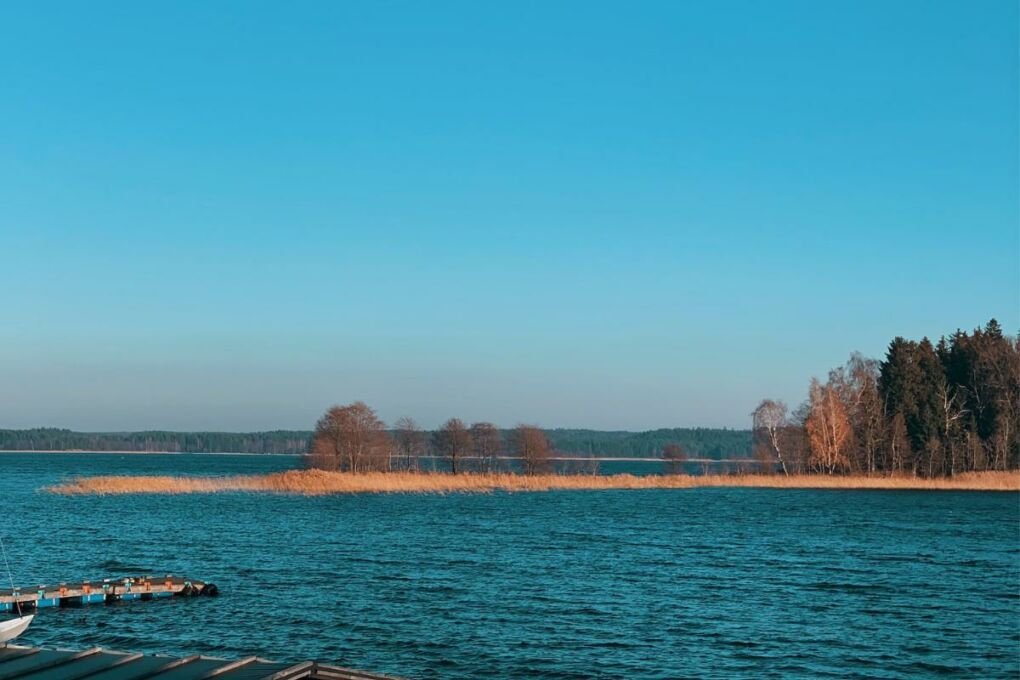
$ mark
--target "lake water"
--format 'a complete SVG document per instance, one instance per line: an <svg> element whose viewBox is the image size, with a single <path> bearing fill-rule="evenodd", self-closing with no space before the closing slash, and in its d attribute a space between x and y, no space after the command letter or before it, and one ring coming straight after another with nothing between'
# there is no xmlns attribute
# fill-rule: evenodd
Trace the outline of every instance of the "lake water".
<svg viewBox="0 0 1020 680"><path fill-rule="evenodd" d="M138 572L184 574L217 583L221 597L40 611L24 643L237 657L254 653L281 660L314 659L410 677L439 678L916 677L943 675L1016 678L1020 670L1020 496L1011 493L710 489L427 496L366 495L317 498L245 494L60 498L37 489L77 474L227 474L271 471L294 466L294 458L220 455L0 454L0 518L17 579L23 585Z"/></svg>

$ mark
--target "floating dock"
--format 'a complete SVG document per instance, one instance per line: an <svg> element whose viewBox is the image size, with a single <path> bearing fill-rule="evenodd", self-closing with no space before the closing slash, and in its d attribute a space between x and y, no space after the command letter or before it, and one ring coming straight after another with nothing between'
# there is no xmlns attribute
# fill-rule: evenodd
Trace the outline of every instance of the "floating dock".
<svg viewBox="0 0 1020 680"><path fill-rule="evenodd" d="M56 650L16 646L0 647L0 677L4 680L74 680L86 678L90 680L146 680L150 678L161 680L196 680L210 678L218 680L397 680L391 676L378 675L309 661L295 664L268 661L257 657L250 657L234 661L203 656L175 657L111 651L97 648L82 651Z"/></svg>
<svg viewBox="0 0 1020 680"><path fill-rule="evenodd" d="M41 585L35 588L0 589L0 612L15 612L19 608L23 611L49 607L65 607L99 603L110 603L119 601L160 599L178 596L218 595L218 589L214 584L173 575L157 576L146 576L111 578L94 581L85 581L69 583L61 583L56 586ZM0 678L7 677L0 674Z"/></svg>

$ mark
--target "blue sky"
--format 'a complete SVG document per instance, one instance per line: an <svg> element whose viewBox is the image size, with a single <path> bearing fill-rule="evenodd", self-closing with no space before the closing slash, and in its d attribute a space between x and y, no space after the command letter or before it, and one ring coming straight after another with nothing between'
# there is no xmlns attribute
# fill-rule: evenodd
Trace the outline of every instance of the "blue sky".
<svg viewBox="0 0 1020 680"><path fill-rule="evenodd" d="M363 398L387 421L408 413L430 427L449 417L615 429L679 426L747 426L750 409L764 395L800 402L811 375L822 375L854 350L879 357L892 336L940 335L998 318L1011 333L1020 327L1017 4L988 2L293 3L4 3L0 8L0 304L0 428L50 425L89 430L308 428L328 404Z"/></svg>

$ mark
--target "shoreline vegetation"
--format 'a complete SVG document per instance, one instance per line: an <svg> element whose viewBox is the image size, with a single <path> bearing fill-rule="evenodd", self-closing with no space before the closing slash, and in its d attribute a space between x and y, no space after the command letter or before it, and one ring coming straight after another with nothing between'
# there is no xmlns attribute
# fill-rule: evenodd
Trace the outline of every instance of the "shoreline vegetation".
<svg viewBox="0 0 1020 680"><path fill-rule="evenodd" d="M983 327L941 338L937 343L894 337L882 361L853 353L847 363L830 371L825 383L812 377L806 401L792 411L781 399L763 399L752 412L752 430L668 429L638 433L551 429L524 423L508 430L486 421L469 423L453 416L435 430L427 430L407 415L387 424L363 401L328 407L310 432L286 431L256 434L201 433L182 436L195 453L249 437L253 442L268 434L283 437L291 449L303 453L304 471L227 478L97 477L55 487L61 493L110 493L257 490L301 493L414 492L734 486L818 488L1020 489L1020 337L1007 335L993 318ZM58 430L0 431L0 449L29 438L37 450L42 441L69 443L87 440L72 432ZM600 462L616 459L662 461L662 475L641 477L625 474L600 474ZM150 432L118 435L148 450L182 437L171 433ZM690 476L693 466L700 466L702 475Z"/></svg>
<svg viewBox="0 0 1020 680"><path fill-rule="evenodd" d="M763 399L753 411L749 445L731 458L746 459L737 469L703 469L704 475L752 472L807 479L810 486L819 486L818 474L840 479L825 485L865 484L874 489L874 477L887 477L891 488L903 488L905 479L947 480L949 486L978 473L1020 470L1020 339L1006 334L994 318L983 327L941 338L937 343L894 337L882 361L853 353L847 363L830 371L825 383L812 377L807 400L792 412L781 399ZM454 416L437 430L427 431L407 415L388 425L364 401L331 406L316 422L304 460L306 467L325 471L355 473L418 472L423 456L439 457L449 473L497 474L509 471L540 478L559 472L598 474L599 457L589 448L585 461L568 470L558 470L552 461L567 452L549 437L551 431L530 423L507 431L490 422L468 423ZM700 454L678 439L663 439L653 454L663 461L664 480L692 471L687 466ZM601 488L605 481L576 482L578 488ZM519 463L510 470L501 469L508 453ZM514 481L510 486L520 487L529 483ZM671 484L663 480L641 484Z"/></svg>
<svg viewBox="0 0 1020 680"><path fill-rule="evenodd" d="M830 474L941 477L952 478L961 473L1020 469L1020 337L1007 335L994 318L982 328L957 332L933 342L926 337L916 341L897 336L890 343L882 361L853 353L845 364L831 370L825 380L811 378L807 400L792 410L780 399L763 399L752 413L752 456L774 464L776 473L820 472Z"/></svg>
<svg viewBox="0 0 1020 680"><path fill-rule="evenodd" d="M802 474L788 476L739 474L731 475L563 475L551 474L523 475L511 473L373 472L354 473L311 469L266 474L217 477L161 476L104 476L82 477L42 489L60 495L187 494L229 492L255 492L313 496L372 493L446 494L452 493L535 492L562 490L623 490L734 487L792 489L976 491L1020 491L1020 471L991 471L963 473L950 478L927 478L911 476L882 476Z"/></svg>

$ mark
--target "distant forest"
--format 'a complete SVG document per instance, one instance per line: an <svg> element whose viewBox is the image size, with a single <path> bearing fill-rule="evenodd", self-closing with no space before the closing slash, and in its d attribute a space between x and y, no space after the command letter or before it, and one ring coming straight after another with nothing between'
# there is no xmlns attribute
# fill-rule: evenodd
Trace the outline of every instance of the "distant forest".
<svg viewBox="0 0 1020 680"><path fill-rule="evenodd" d="M308 450L312 431L279 430L253 433L152 431L111 433L87 433L55 428L39 428L22 430L0 430L0 451L110 451L220 453L248 453L305 454ZM679 443L692 458L728 459L749 457L751 448L751 430L703 428L679 428L637 432L576 429L552 429L545 432L556 454L602 457L661 457L664 447L670 443Z"/></svg>

